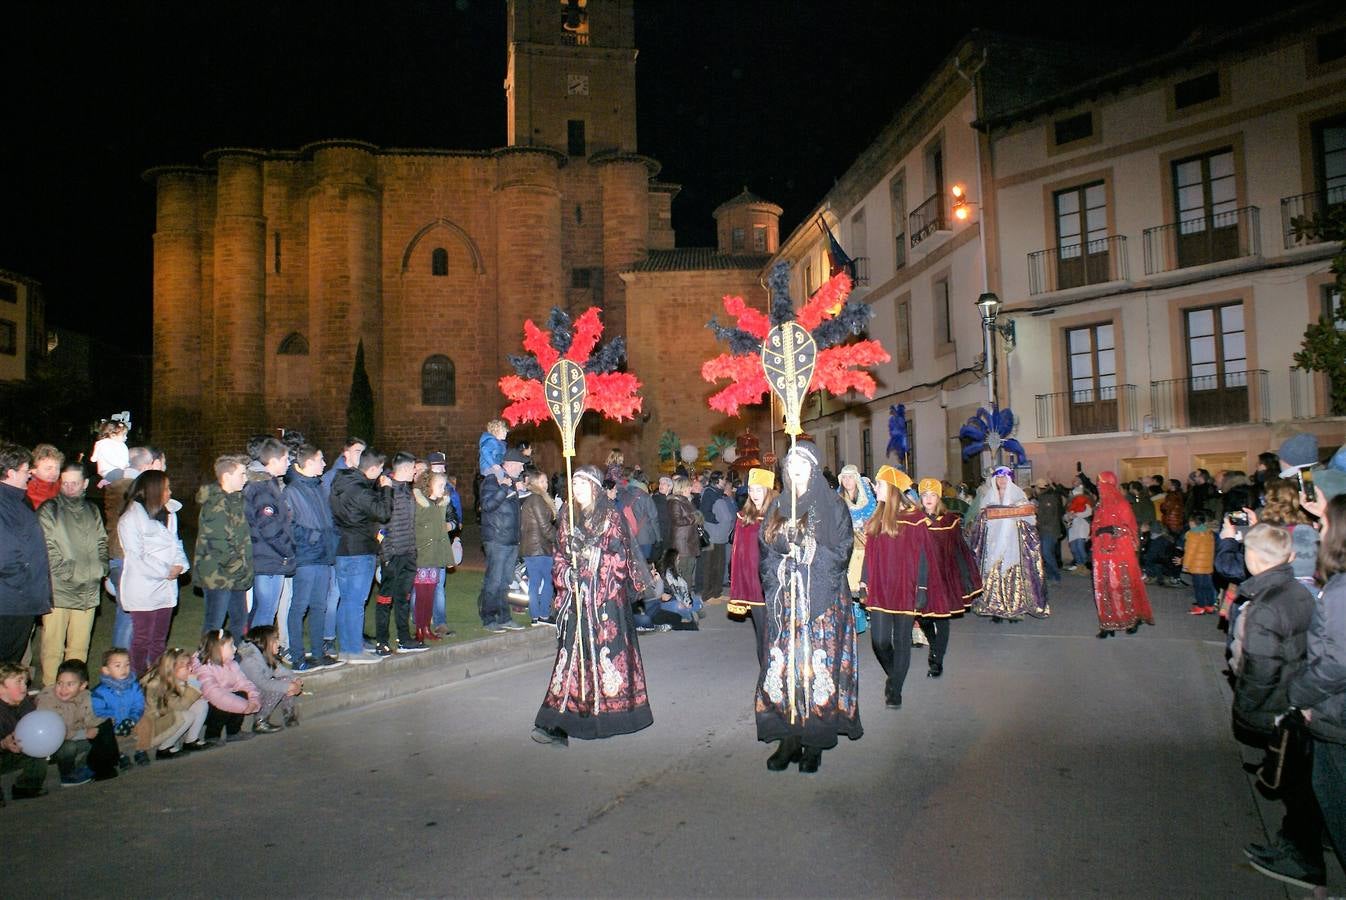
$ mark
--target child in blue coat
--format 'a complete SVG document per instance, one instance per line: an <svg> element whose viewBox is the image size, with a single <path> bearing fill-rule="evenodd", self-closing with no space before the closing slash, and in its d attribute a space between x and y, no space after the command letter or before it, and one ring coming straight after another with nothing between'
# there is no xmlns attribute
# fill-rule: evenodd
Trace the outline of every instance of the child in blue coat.
<svg viewBox="0 0 1346 900"><path fill-rule="evenodd" d="M120 752L120 768L130 768L130 754L134 752L135 764L143 766L150 765L148 751L135 749L134 728L144 714L145 698L143 689L131 673L129 651L121 648L112 648L104 652L100 683L90 692L94 714L111 720Z"/></svg>

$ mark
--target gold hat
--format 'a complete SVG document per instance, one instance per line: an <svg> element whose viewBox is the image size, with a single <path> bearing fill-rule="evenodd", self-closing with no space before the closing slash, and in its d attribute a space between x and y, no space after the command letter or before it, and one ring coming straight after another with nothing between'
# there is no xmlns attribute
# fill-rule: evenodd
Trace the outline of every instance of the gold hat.
<svg viewBox="0 0 1346 900"><path fill-rule="evenodd" d="M942 495L943 486L940 480L932 478L924 478L919 481L918 488L918 493L923 495L927 493L932 493L938 496Z"/></svg>
<svg viewBox="0 0 1346 900"><path fill-rule="evenodd" d="M775 475L771 470L760 468L750 468L748 476L748 483L749 487L756 486L760 486L768 490L773 489L775 484Z"/></svg>
<svg viewBox="0 0 1346 900"><path fill-rule="evenodd" d="M905 491L911 487L912 481L910 477L905 473L891 466L885 465L878 470L876 475L876 479L884 482L894 487L900 491Z"/></svg>

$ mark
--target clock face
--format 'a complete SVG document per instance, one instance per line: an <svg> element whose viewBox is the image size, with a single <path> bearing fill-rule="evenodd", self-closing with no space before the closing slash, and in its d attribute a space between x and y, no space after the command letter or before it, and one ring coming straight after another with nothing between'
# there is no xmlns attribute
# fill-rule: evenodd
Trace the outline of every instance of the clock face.
<svg viewBox="0 0 1346 900"><path fill-rule="evenodd" d="M567 93L571 95L589 96L589 79L588 75L578 74L567 74Z"/></svg>

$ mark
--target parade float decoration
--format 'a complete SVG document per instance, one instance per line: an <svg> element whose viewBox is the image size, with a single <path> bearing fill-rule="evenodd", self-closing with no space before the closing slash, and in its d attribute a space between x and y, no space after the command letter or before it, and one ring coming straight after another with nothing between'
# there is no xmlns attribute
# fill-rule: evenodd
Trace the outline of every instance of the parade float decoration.
<svg viewBox="0 0 1346 900"><path fill-rule="evenodd" d="M729 378L730 384L708 398L711 409L735 417L742 406L760 403L769 392L780 402L792 450L803 432L801 418L804 399L810 392L823 390L838 396L853 390L872 398L876 384L866 367L889 361L889 355L876 340L850 340L863 332L874 311L866 304L850 299L852 279L842 267L796 311L789 294L789 265L783 261L774 266L768 280L771 297L769 314L750 308L742 297L726 296L723 301L726 312L735 319L735 327L721 326L714 318L708 324L718 339L727 342L730 350L702 365L702 378L712 383ZM802 595L802 579L791 578L789 672L790 713L791 723L808 709L797 710L796 640L802 607L808 607ZM790 491L792 521L797 518L796 494Z"/></svg>
<svg viewBox="0 0 1346 900"><path fill-rule="evenodd" d="M553 307L545 330L538 328L531 319L524 322L524 355L508 357L516 373L499 379L500 390L511 402L501 414L512 427L522 422L540 423L551 417L560 431L566 473L568 518L571 535L574 531L574 507L571 486L576 429L586 409L618 422L632 418L641 410L642 398L636 393L641 384L634 374L617 371L625 359L625 342L620 336L600 348L602 326L598 309L592 306L574 321L566 311ZM577 655L583 667L582 629L574 629ZM577 569L572 540L572 572ZM560 610L557 621L561 621L564 610ZM588 607L581 602L581 613Z"/></svg>
<svg viewBox="0 0 1346 900"><path fill-rule="evenodd" d="M962 459L970 459L984 451L990 451L997 464L1005 451L1016 456L1017 464L1022 464L1028 456L1020 442L1012 436L1016 425L1015 417L1011 409L993 406L990 410L981 406L959 431L959 438L967 442L962 451Z"/></svg>

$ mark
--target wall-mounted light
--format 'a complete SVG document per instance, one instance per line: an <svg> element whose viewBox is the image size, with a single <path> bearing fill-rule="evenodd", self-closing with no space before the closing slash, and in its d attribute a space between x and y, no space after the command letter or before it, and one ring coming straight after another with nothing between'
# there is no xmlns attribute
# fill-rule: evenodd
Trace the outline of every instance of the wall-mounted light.
<svg viewBox="0 0 1346 900"><path fill-rule="evenodd" d="M972 212L971 207L977 204L967 198L966 188L961 183L952 185L950 190L952 199L951 212L954 219L959 222L965 222L970 219Z"/></svg>

